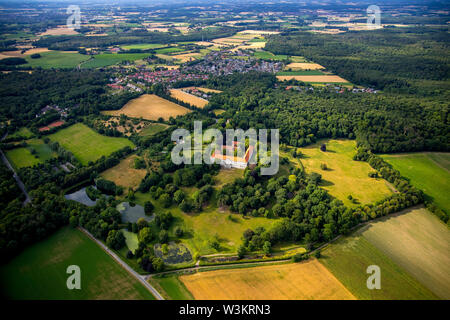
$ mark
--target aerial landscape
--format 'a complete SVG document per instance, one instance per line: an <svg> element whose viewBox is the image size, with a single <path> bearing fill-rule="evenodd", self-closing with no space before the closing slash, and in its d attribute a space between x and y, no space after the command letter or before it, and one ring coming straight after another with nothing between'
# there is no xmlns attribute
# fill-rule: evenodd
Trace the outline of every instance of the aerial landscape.
<svg viewBox="0 0 450 320"><path fill-rule="evenodd" d="M82 1L0 0L0 256L0 292L4 300L450 300L450 4L446 1L433 0L353 1L214 1L197 0L175 1ZM257 305L249 314L265 314Z"/></svg>

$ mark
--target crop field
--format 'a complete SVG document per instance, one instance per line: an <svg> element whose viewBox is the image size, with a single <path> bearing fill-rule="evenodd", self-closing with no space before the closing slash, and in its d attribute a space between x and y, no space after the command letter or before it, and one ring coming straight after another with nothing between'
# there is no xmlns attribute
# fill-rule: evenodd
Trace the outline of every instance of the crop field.
<svg viewBox="0 0 450 320"><path fill-rule="evenodd" d="M172 55L172 57L178 60L182 63L189 62L201 57L203 55L200 53L184 53L186 54L182 54Z"/></svg>
<svg viewBox="0 0 450 320"><path fill-rule="evenodd" d="M3 296L14 299L59 299L63 300L80 299L142 299L153 300L154 298L145 287L119 265L94 242L79 230L66 227L40 242L29 247L8 263L0 267L1 288ZM65 271L69 265L78 265L81 270L81 290L68 290L66 283L68 276Z"/></svg>
<svg viewBox="0 0 450 320"><path fill-rule="evenodd" d="M450 300L450 231L446 225L441 222L438 218L423 208L417 208L415 209L409 209L401 213L387 217L382 220L372 224L362 232L363 237L365 238L381 251L382 251L397 264L412 275L416 279L442 299Z"/></svg>
<svg viewBox="0 0 450 320"><path fill-rule="evenodd" d="M450 200L449 196L450 192L450 153L412 153L410 154L382 155L383 159L389 163L405 177L409 179L412 184L423 191L429 199L433 201L436 205L445 211L450 215Z"/></svg>
<svg viewBox="0 0 450 320"><path fill-rule="evenodd" d="M60 27L48 29L44 32L38 35L41 36L49 36L68 35L75 35L79 33L73 29L69 28L64 26L65 27Z"/></svg>
<svg viewBox="0 0 450 320"><path fill-rule="evenodd" d="M147 50L150 49L159 49L164 47L167 45L162 44L158 44L151 43L147 44L139 44L125 45L120 47L126 50L135 49Z"/></svg>
<svg viewBox="0 0 450 320"><path fill-rule="evenodd" d="M190 110L172 102L152 94L144 94L138 98L130 101L119 110L108 111L102 112L105 114L117 116L123 114L133 118L141 118L149 120L157 120L160 118L167 120L171 117L175 117L179 115L183 115L190 112Z"/></svg>
<svg viewBox="0 0 450 320"><path fill-rule="evenodd" d="M363 300L382 300L437 299L435 295L415 279L404 269L392 261L389 257L379 250L364 237L360 235L342 238L322 250L322 256L319 260L356 298ZM366 272L367 267L371 265L376 265L380 267L381 273L381 289L377 290L368 290L366 281L369 276Z"/></svg>
<svg viewBox="0 0 450 320"><path fill-rule="evenodd" d="M327 190L333 196L344 202L348 206L354 206L360 204L368 204L385 198L392 194L385 180L380 178L369 178L368 173L374 171L367 162L354 161L353 157L356 152L356 142L352 140L326 140L301 149L302 155L301 161L305 168L307 173L315 172L322 175L322 182L321 187ZM321 143L325 143L327 151L323 153L320 149ZM356 204L348 199L349 194L356 200ZM321 164L326 164L327 170L321 170Z"/></svg>
<svg viewBox="0 0 450 320"><path fill-rule="evenodd" d="M158 292L166 293L165 296L166 299L177 300L192 300L194 299L192 295L185 286L182 281L180 281L178 276L174 275L163 275L150 278L150 281L152 285L159 289Z"/></svg>
<svg viewBox="0 0 450 320"><path fill-rule="evenodd" d="M155 50L157 54L165 54L176 53L185 51L184 49L177 47L168 47L166 48L162 48Z"/></svg>
<svg viewBox="0 0 450 320"><path fill-rule="evenodd" d="M150 53L127 53L119 54L107 53L104 53L93 56L95 57L82 65L82 68L92 68L105 67L117 64L123 61L133 61L142 59L148 57Z"/></svg>
<svg viewBox="0 0 450 320"><path fill-rule="evenodd" d="M170 93L172 97L180 101L182 101L191 105L199 108L203 108L209 103L208 100L201 98L183 91L184 90L178 89L170 89Z"/></svg>
<svg viewBox="0 0 450 320"><path fill-rule="evenodd" d="M32 59L31 56L26 56L25 58L29 64L23 66L40 67L44 69L57 68L75 68L81 63L88 60L90 56L79 54L80 53L69 52L50 51L38 53L42 56L36 59Z"/></svg>
<svg viewBox="0 0 450 320"><path fill-rule="evenodd" d="M281 81L292 80L296 80L308 83L346 83L348 82L344 79L336 75L291 75L289 76L277 76L277 79Z"/></svg>
<svg viewBox="0 0 450 320"><path fill-rule="evenodd" d="M196 89L203 92L208 93L220 93L223 91L208 88L202 87L188 87L185 89Z"/></svg>
<svg viewBox="0 0 450 320"><path fill-rule="evenodd" d="M88 164L91 161L97 161L102 155L106 156L127 146L134 148L134 144L129 140L125 138L121 138L109 137L101 135L85 125L80 123L77 123L48 136L52 141L56 141L65 149L69 151L84 165Z"/></svg>
<svg viewBox="0 0 450 320"><path fill-rule="evenodd" d="M127 188L136 188L140 183L147 173L147 169L134 169L134 161L137 157L136 155L132 155L122 160L118 165L117 165L104 171L101 176L106 179L114 182L118 185Z"/></svg>
<svg viewBox="0 0 450 320"><path fill-rule="evenodd" d="M273 300L277 299L288 300L329 300L338 299L347 300L355 298L327 269L316 260L311 260L301 263L245 268L211 271L181 276L180 279L196 299L229 300Z"/></svg>
<svg viewBox="0 0 450 320"><path fill-rule="evenodd" d="M325 74L321 71L317 70L302 70L300 71L286 71L278 72L277 75L280 76L300 76L305 75L309 76L316 75L323 75Z"/></svg>
<svg viewBox="0 0 450 320"><path fill-rule="evenodd" d="M235 253L242 241L241 238L244 231L248 229L254 229L260 226L267 230L271 228L273 224L281 220L279 219L269 219L262 217L244 217L219 208L218 210L214 205L210 205L204 209L201 213L193 213L187 214L183 212L177 207L173 206L168 209L163 208L159 200L155 200L148 194L143 194L136 191L136 203L143 206L145 201L149 200L155 205L155 212L166 211L170 211L175 218L175 220L169 231L169 235L173 234L173 230L178 226L183 228L188 236L181 238L181 242L185 244L190 250L193 256L196 252L202 255L218 253L208 245L208 241L217 237L220 244L220 252L227 253ZM232 220L228 217L232 215Z"/></svg>
<svg viewBox="0 0 450 320"><path fill-rule="evenodd" d="M16 169L20 169L20 168L33 166L42 162L41 160L37 158L32 154L31 153L29 149L24 147L19 147L21 148L16 148L9 150L6 151L5 154L8 159L11 163Z"/></svg>
<svg viewBox="0 0 450 320"><path fill-rule="evenodd" d="M270 60L279 60L279 61L288 59L288 56L284 55L274 55L273 53L266 51L257 51L253 53L254 57L261 59Z"/></svg>

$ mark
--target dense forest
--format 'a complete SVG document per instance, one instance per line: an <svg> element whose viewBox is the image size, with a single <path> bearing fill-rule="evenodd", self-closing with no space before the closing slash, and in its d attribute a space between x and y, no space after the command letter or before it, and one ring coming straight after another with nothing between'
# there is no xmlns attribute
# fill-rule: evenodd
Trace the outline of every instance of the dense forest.
<svg viewBox="0 0 450 320"><path fill-rule="evenodd" d="M277 54L299 55L318 63L349 81L356 84L374 87L380 89L393 92L414 93L425 95L448 94L450 74L449 41L448 31L446 27L440 28L400 28L361 32L348 32L334 35L324 34L315 34L307 32L288 33L283 35L271 36L266 46L267 50Z"/></svg>

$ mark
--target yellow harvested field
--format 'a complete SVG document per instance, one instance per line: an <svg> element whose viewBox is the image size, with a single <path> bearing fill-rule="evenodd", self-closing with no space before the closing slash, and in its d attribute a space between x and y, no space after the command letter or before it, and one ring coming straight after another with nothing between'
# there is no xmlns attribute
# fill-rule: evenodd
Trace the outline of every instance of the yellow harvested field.
<svg viewBox="0 0 450 320"><path fill-rule="evenodd" d="M199 53L189 53L185 54L173 55L172 57L179 60L183 63L195 60L195 59L200 57L202 55Z"/></svg>
<svg viewBox="0 0 450 320"><path fill-rule="evenodd" d="M144 94L138 98L131 100L124 106L118 110L104 111L103 113L108 115L117 116L124 114L132 118L141 118L149 120L158 120L160 117L167 121L170 117L174 117L192 112L190 110L172 102L152 94Z"/></svg>
<svg viewBox="0 0 450 320"><path fill-rule="evenodd" d="M212 89L201 87L189 87L186 89L192 89L194 88L200 91L207 93L220 93L223 91Z"/></svg>
<svg viewBox="0 0 450 320"><path fill-rule="evenodd" d="M164 65L161 67L167 68L169 70L174 70L179 69L180 66L178 65L174 65L172 66L168 65Z"/></svg>
<svg viewBox="0 0 450 320"><path fill-rule="evenodd" d="M65 27L57 27L59 28L55 28L49 29L43 33L39 34L39 36L58 35L75 35L79 33L73 29L72 29Z"/></svg>
<svg viewBox="0 0 450 320"><path fill-rule="evenodd" d="M247 30L239 32L242 34L246 34L261 35L271 35L277 34L281 33L277 31L273 31L257 30Z"/></svg>
<svg viewBox="0 0 450 320"><path fill-rule="evenodd" d="M337 299L342 300L353 300L355 297L320 263L315 259L300 263L265 266L260 267L219 270L207 272L201 272L191 275L184 275L179 278L196 299L223 300L329 300Z"/></svg>
<svg viewBox="0 0 450 320"><path fill-rule="evenodd" d="M362 235L374 245L426 287L442 299L450 300L450 231L447 226L427 210L423 208L408 209L400 213L386 217L362 230Z"/></svg>
<svg viewBox="0 0 450 320"><path fill-rule="evenodd" d="M305 82L314 82L333 83L344 83L348 82L348 81L336 75L315 75L317 76L312 75L309 75L305 76L277 76L277 79L281 81L292 80L292 79Z"/></svg>
<svg viewBox="0 0 450 320"><path fill-rule="evenodd" d="M287 65L286 65L285 69L292 69L293 71L302 70L315 70L324 69L324 67L319 64L315 63L291 63Z"/></svg>
<svg viewBox="0 0 450 320"><path fill-rule="evenodd" d="M135 189L140 183L147 173L147 169L134 169L134 160L138 157L135 155L131 155L123 160L117 165L105 171L101 175L101 177L114 182L117 185L121 186L125 188L131 188Z"/></svg>
<svg viewBox="0 0 450 320"><path fill-rule="evenodd" d="M180 89L170 89L171 96L176 99L180 101L182 101L196 107L200 108L204 108L208 103L208 101L204 99L188 93Z"/></svg>

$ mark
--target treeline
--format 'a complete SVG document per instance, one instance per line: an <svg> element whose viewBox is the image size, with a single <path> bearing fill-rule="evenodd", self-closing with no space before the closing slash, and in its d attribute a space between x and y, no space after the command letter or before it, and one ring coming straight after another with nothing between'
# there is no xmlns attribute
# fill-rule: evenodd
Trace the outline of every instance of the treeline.
<svg viewBox="0 0 450 320"><path fill-rule="evenodd" d="M2 163L4 162L0 162L0 211L6 207L8 203L12 201L17 198L21 201L21 196L22 194L13 176L13 172Z"/></svg>
<svg viewBox="0 0 450 320"><path fill-rule="evenodd" d="M314 34L307 32L291 33L287 35L271 36L265 48L270 51L277 54L299 55L322 65L347 80L353 83L393 92L432 94L444 92L444 86L429 85L431 81L447 81L450 76L449 41L447 28L437 28L392 28L362 32L348 32L334 35L322 34Z"/></svg>

